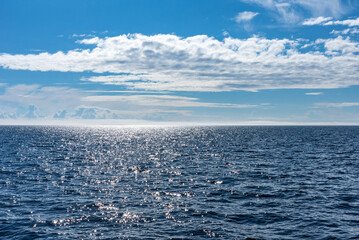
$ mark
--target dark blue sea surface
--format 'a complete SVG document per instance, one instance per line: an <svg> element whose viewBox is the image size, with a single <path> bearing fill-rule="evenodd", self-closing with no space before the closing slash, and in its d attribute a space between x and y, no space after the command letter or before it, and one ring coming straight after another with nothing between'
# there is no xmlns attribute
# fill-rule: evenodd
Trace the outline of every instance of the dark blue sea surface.
<svg viewBox="0 0 359 240"><path fill-rule="evenodd" d="M359 127L180 127L160 128L52 127L0 126L0 239L205 239L209 238L228 239L359 239Z"/></svg>

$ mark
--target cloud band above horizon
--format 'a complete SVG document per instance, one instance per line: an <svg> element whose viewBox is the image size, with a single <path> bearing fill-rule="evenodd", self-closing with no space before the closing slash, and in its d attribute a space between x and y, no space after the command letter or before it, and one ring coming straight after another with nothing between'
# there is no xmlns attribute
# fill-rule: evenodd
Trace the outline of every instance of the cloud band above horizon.
<svg viewBox="0 0 359 240"><path fill-rule="evenodd" d="M240 90L253 91L264 89L324 89L346 87L353 85L359 85L359 67L357 63L359 59L359 43L352 41L348 38L344 39L340 36L334 39L319 39L314 42L309 42L304 40L270 39L255 37L244 39L239 39L228 37L221 41L205 35L200 35L184 38L168 34L161 34L150 36L139 34L130 34L114 37L100 38L96 37L87 39L79 40L78 43L86 45L94 45L94 48L75 50L64 52L32 54L23 55L0 54L0 67L16 70L45 71L78 72L90 71L96 73L111 73L111 75L97 76L81 79L87 81L105 84L122 85L130 89L164 91L203 91L214 92ZM326 50L322 52L311 50L308 46L321 46Z"/></svg>

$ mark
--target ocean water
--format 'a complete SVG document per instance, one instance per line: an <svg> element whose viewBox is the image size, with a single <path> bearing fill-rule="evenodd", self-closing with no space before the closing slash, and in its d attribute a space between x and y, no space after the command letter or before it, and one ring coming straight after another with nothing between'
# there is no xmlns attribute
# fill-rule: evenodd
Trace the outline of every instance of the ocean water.
<svg viewBox="0 0 359 240"><path fill-rule="evenodd" d="M0 126L0 239L206 239L210 238L225 239L359 239L359 127L182 127L160 128L107 128Z"/></svg>

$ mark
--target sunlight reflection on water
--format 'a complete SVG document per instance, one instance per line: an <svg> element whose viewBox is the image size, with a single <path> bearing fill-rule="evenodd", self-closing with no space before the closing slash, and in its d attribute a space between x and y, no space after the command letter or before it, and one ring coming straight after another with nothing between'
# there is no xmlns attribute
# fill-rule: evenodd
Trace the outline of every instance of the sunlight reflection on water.
<svg viewBox="0 0 359 240"><path fill-rule="evenodd" d="M0 233L8 239L30 238L79 239L147 238L151 239L186 238L195 239L213 237L223 239L244 238L248 237L270 239L295 238L345 238L358 237L357 229L359 172L359 127L164 127L145 128L136 126L132 128L23 127L1 127L0 170L0 219L2 223Z"/></svg>

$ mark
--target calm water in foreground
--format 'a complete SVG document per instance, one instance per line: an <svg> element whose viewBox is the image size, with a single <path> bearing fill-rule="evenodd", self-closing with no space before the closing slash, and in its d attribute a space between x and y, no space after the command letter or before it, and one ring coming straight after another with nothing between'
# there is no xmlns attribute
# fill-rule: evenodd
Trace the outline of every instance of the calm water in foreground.
<svg viewBox="0 0 359 240"><path fill-rule="evenodd" d="M167 128L85 128L63 127L22 127L0 126L0 239L205 239L209 238L232 239L359 239L359 127L189 127Z"/></svg>

